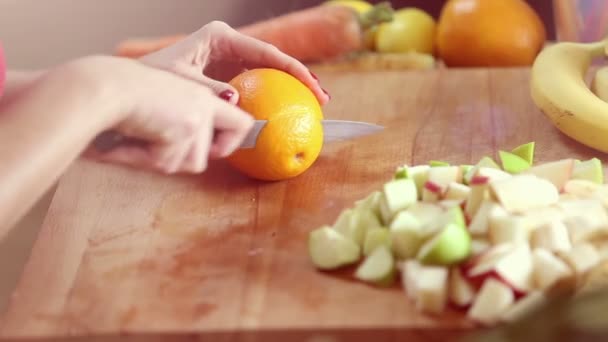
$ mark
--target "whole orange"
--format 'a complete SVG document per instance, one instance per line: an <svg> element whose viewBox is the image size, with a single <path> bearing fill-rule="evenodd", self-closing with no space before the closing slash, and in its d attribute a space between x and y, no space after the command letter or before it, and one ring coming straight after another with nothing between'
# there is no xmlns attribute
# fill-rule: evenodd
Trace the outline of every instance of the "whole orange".
<svg viewBox="0 0 608 342"><path fill-rule="evenodd" d="M546 32L542 20L530 5L523 0L448 0L442 9L438 20L437 37L437 43L438 55L447 66L457 67L526 66L531 65L544 44L546 37Z"/></svg>
<svg viewBox="0 0 608 342"><path fill-rule="evenodd" d="M299 175L308 169L316 160L321 150L323 143L323 130L321 122L323 115L320 104L312 91L294 76L279 70L267 68L260 68L246 71L229 82L239 93L239 107L248 112L256 119L267 120L257 139L255 147L236 150L228 159L230 164L250 177L262 180L275 181L288 179Z"/></svg>

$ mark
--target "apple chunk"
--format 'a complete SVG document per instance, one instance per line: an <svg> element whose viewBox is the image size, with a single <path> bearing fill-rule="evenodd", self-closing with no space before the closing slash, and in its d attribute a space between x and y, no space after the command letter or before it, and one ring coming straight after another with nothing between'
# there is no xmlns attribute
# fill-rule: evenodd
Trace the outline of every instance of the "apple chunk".
<svg viewBox="0 0 608 342"><path fill-rule="evenodd" d="M591 181L582 179L569 179L565 184L563 190L564 194L568 194L573 196L576 198L591 198L596 190L598 189L600 185Z"/></svg>
<svg viewBox="0 0 608 342"><path fill-rule="evenodd" d="M602 184L604 181L604 175L603 171L602 162L597 158L593 158L577 163L575 163L573 172L572 173L572 179L576 179L587 180L593 182L597 184Z"/></svg>
<svg viewBox="0 0 608 342"><path fill-rule="evenodd" d="M443 313L446 307L448 299L448 280L449 273L447 267L435 266L420 266L417 271L413 283L415 298L415 305L418 310L425 313L438 314Z"/></svg>
<svg viewBox="0 0 608 342"><path fill-rule="evenodd" d="M421 197L424 183L428 180L428 170L430 169L430 165L421 165L409 166L405 165L398 168L395 174L395 179L400 179L407 178L411 179L415 182L417 190L419 200Z"/></svg>
<svg viewBox="0 0 608 342"><path fill-rule="evenodd" d="M417 202L408 207L406 211L411 214L419 221L422 226L426 226L430 222L438 217L443 213L443 209L439 206L433 203Z"/></svg>
<svg viewBox="0 0 608 342"><path fill-rule="evenodd" d="M523 144L516 147L512 150L511 151L512 154L516 155L525 160L528 164L533 165L534 159L535 142L530 142L529 143Z"/></svg>
<svg viewBox="0 0 608 342"><path fill-rule="evenodd" d="M401 211L395 218L389 227L390 237L392 249L398 259L407 259L415 256L424 240L425 236L431 233L423 231L424 226L421 223L413 214L407 211Z"/></svg>
<svg viewBox="0 0 608 342"><path fill-rule="evenodd" d="M541 290L544 290L549 288L561 279L572 276L573 272L567 264L551 252L545 249L538 248L533 251L534 275L534 279L535 287Z"/></svg>
<svg viewBox="0 0 608 342"><path fill-rule="evenodd" d="M534 248L543 248L553 252L570 250L572 246L569 236L567 228L561 220L554 220L539 227L532 232L531 243Z"/></svg>
<svg viewBox="0 0 608 342"><path fill-rule="evenodd" d="M510 243L528 243L530 236L530 230L524 217L515 215L495 215L490 219L489 226L489 236L490 240L493 244Z"/></svg>
<svg viewBox="0 0 608 342"><path fill-rule="evenodd" d="M532 288L533 280L533 269L532 254L528 244L510 244L506 252L502 251L491 257L480 258L479 262L468 270L467 277L472 278L476 278L480 277L481 279L494 278L502 280L506 284L507 284L514 290L525 293Z"/></svg>
<svg viewBox="0 0 608 342"><path fill-rule="evenodd" d="M500 321L503 314L512 306L515 301L513 290L503 283L493 278L488 278L483 284L471 306L467 314L469 318L477 322L487 325L492 325Z"/></svg>
<svg viewBox="0 0 608 342"><path fill-rule="evenodd" d="M477 212L482 203L486 199L488 192L488 177L476 177L471 180L470 187L470 192L465 205L465 213L467 217L472 218Z"/></svg>
<svg viewBox="0 0 608 342"><path fill-rule="evenodd" d="M472 218L468 228L471 234L475 236L486 236L487 234L491 219L495 220L496 217L505 216L507 215L506 211L499 205L495 202L487 200L483 201L479 209L476 214Z"/></svg>
<svg viewBox="0 0 608 342"><path fill-rule="evenodd" d="M360 247L350 239L345 237L335 230L328 226L323 226L312 231L309 235L308 245L310 257L314 265L318 268L324 270L328 270L337 268L357 262L360 257Z"/></svg>
<svg viewBox="0 0 608 342"><path fill-rule="evenodd" d="M412 204L417 202L418 196L415 182L411 179L403 179L393 180L385 184L383 188L383 195L381 199L381 215L385 224L388 224L396 214L398 212L406 209Z"/></svg>
<svg viewBox="0 0 608 342"><path fill-rule="evenodd" d="M504 170L509 173L516 174L526 170L530 168L531 164L524 159L517 155L509 152L503 151L499 151L499 155Z"/></svg>
<svg viewBox="0 0 608 342"><path fill-rule="evenodd" d="M419 250L416 257L424 264L450 265L462 262L471 255L471 237L466 227L461 207L453 207L444 213L438 220L436 227L439 227L440 231L422 245Z"/></svg>
<svg viewBox="0 0 608 342"><path fill-rule="evenodd" d="M373 227L382 226L377 216L369 209L362 209L358 210L349 208L343 211L339 216L333 226L335 230L339 232L344 236L351 239L361 247L363 244L367 229Z"/></svg>
<svg viewBox="0 0 608 342"><path fill-rule="evenodd" d="M363 246L363 256L369 256L378 246L386 246L390 248L391 244L390 231L383 227L372 227L367 230Z"/></svg>
<svg viewBox="0 0 608 342"><path fill-rule="evenodd" d="M472 180L477 173L480 168L489 168L500 169L500 166L491 158L487 156L484 156L486 157L481 158L478 163L471 168L468 168L468 171L464 174L463 181L466 184L470 184Z"/></svg>
<svg viewBox="0 0 608 342"><path fill-rule="evenodd" d="M527 174L531 174L549 181L560 191L564 188L565 183L572 177L575 162L574 159L563 159L560 160L549 162L534 166L524 172Z"/></svg>
<svg viewBox="0 0 608 342"><path fill-rule="evenodd" d="M381 214L380 211L380 201L383 194L379 191L374 191L364 198L355 202L354 209L357 210L371 210L379 218Z"/></svg>
<svg viewBox="0 0 608 342"><path fill-rule="evenodd" d="M502 322L512 322L520 320L536 311L543 305L547 302L547 298L546 294L542 291L535 290L524 297L515 302L508 310L504 312L501 318Z"/></svg>
<svg viewBox="0 0 608 342"><path fill-rule="evenodd" d="M575 243L592 239L600 235L608 234L608 214L603 206L599 201L590 199L578 199L574 200L561 201L556 205L563 212L563 221L568 230L572 242Z"/></svg>
<svg viewBox="0 0 608 342"><path fill-rule="evenodd" d="M459 307L466 307L470 305L473 301L475 297L475 290L472 285L468 283L467 279L463 275L461 269L457 267L455 267L450 270L449 287L449 298L452 303Z"/></svg>
<svg viewBox="0 0 608 342"><path fill-rule="evenodd" d="M557 252L557 255L565 261L574 271L577 275L581 275L597 265L601 261L600 255L595 247L589 243L582 243L578 244L575 244L570 250Z"/></svg>
<svg viewBox="0 0 608 342"><path fill-rule="evenodd" d="M512 213L521 212L534 208L546 206L556 203L559 199L559 194L556 187L550 182L542 178L530 175L519 174L506 179L497 180L490 183L490 191L506 210Z"/></svg>
<svg viewBox="0 0 608 342"><path fill-rule="evenodd" d="M392 284L394 280L396 268L393 256L387 246L379 246L360 264L355 273L355 277L360 280L382 286L386 286Z"/></svg>
<svg viewBox="0 0 608 342"><path fill-rule="evenodd" d="M449 200L463 200L467 198L469 196L470 190L469 186L456 182L451 182L448 186L446 192L444 196L444 199Z"/></svg>

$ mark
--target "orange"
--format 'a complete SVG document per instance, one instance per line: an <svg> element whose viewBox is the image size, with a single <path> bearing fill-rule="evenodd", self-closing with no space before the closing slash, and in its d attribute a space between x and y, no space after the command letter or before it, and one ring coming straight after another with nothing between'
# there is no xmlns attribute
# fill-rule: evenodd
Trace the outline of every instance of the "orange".
<svg viewBox="0 0 608 342"><path fill-rule="evenodd" d="M314 94L307 86L290 74L276 69L262 68L249 70L235 77L230 83L239 93L239 107L248 112L256 119L267 120L258 137L254 148L240 149L227 158L231 165L250 177L262 180L273 181L284 180L300 175L314 163L320 153L323 143L323 130L321 122L323 115L320 105Z"/></svg>
<svg viewBox="0 0 608 342"><path fill-rule="evenodd" d="M546 37L545 28L542 21L533 8L523 0L449 0L442 9L438 20L437 41L438 54L447 66L458 67L475 67L528 66L532 64L536 56L543 47Z"/></svg>

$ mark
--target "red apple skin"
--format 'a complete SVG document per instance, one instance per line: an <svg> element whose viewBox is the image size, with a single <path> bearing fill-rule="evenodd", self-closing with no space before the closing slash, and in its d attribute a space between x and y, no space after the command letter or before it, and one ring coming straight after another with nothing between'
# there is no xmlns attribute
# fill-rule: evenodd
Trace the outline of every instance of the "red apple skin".
<svg viewBox="0 0 608 342"><path fill-rule="evenodd" d="M2 96L4 88L5 78L6 77L5 72L6 64L4 54L4 53L1 43L0 46L0 97Z"/></svg>
<svg viewBox="0 0 608 342"><path fill-rule="evenodd" d="M440 194L442 189L441 188L439 185L433 182L429 181L426 181L424 187L431 192L436 194Z"/></svg>
<svg viewBox="0 0 608 342"><path fill-rule="evenodd" d="M478 185L483 185L488 183L489 179L489 177L485 176L475 176L471 179L470 184L471 186Z"/></svg>

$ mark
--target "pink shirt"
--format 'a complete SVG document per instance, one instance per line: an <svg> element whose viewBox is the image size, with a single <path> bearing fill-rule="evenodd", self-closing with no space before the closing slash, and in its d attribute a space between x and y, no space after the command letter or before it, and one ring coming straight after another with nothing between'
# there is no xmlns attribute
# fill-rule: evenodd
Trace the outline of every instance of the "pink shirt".
<svg viewBox="0 0 608 342"><path fill-rule="evenodd" d="M2 48L2 44L0 42L0 97L1 97L3 92L5 79L6 71L6 65L4 57L4 53Z"/></svg>

